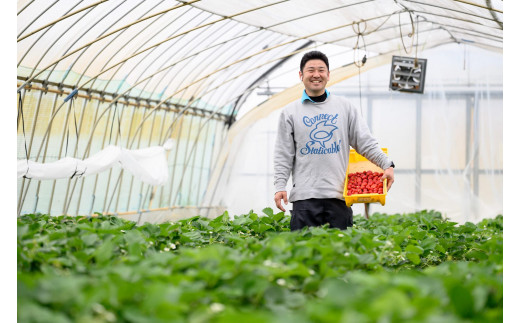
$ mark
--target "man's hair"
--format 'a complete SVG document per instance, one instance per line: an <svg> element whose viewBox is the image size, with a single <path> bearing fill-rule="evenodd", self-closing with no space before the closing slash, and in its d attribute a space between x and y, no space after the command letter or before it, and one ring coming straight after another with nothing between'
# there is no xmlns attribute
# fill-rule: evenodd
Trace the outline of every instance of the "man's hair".
<svg viewBox="0 0 520 323"><path fill-rule="evenodd" d="M326 55L319 51L311 51L304 54L304 55L301 60L300 65L300 71L304 72L303 71L303 69L308 60L318 59L323 61L326 65L328 70L329 70L329 64L328 59Z"/></svg>

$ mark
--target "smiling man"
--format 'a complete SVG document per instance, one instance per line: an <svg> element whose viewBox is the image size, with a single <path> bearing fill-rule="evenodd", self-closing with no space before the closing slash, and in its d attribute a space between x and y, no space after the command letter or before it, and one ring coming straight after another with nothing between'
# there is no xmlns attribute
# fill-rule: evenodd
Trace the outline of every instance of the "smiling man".
<svg viewBox="0 0 520 323"><path fill-rule="evenodd" d="M299 76L305 88L301 98L283 108L279 120L274 159L275 181L275 203L279 209L285 212L282 202L287 205L289 201L293 203L290 226L292 231L301 229L306 226L318 226L328 223L333 227L344 229L353 225L352 209L346 206L343 195L344 182L348 163L350 146L366 158L385 170L382 179L387 179L388 190L394 181L393 163L381 150L376 140L371 134L365 121L358 110L344 97L334 95L325 88L330 77L328 57L319 51L310 51L301 58ZM292 173L293 185L288 199L286 188L287 181Z"/></svg>

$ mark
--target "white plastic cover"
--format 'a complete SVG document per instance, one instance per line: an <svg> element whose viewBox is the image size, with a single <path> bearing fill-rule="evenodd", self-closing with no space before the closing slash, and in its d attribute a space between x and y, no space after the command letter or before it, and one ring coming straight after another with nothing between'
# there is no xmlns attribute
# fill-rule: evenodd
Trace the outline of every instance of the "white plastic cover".
<svg viewBox="0 0 520 323"><path fill-rule="evenodd" d="M66 157L54 162L46 163L41 163L28 160L18 160L17 165L17 172L18 178L25 176L30 179L43 180L67 178L86 176L102 172L120 163L123 169L128 171L137 178L147 184L154 185L163 185L167 182L168 176L168 169L166 155L166 151L173 147L173 140L170 139L162 146L151 147L140 149L131 150L111 145L88 158L84 160L70 157Z"/></svg>

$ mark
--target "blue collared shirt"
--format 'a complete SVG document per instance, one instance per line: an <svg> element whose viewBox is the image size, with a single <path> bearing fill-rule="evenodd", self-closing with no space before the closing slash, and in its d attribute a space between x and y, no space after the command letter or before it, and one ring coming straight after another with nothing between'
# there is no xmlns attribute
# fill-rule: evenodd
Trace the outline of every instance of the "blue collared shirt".
<svg viewBox="0 0 520 323"><path fill-rule="evenodd" d="M316 102L312 100L308 95L305 90L303 90L303 94L301 99L301 103L302 103L306 100L308 100L312 102ZM326 95L327 93L327 99L330 94L328 90L326 88L325 91Z"/></svg>

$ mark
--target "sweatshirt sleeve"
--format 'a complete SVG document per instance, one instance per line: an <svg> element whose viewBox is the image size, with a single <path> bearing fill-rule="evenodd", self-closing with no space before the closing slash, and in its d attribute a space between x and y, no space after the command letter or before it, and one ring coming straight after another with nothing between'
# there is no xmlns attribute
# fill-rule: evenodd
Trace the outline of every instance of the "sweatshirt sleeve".
<svg viewBox="0 0 520 323"><path fill-rule="evenodd" d="M292 170L294 162L295 152L294 132L292 122L286 115L285 111L282 111L279 118L278 129L274 152L274 184L276 192L282 191L286 191L286 185Z"/></svg>
<svg viewBox="0 0 520 323"><path fill-rule="evenodd" d="M383 169L387 169L391 165L391 161L387 155L382 151L376 139L371 134L367 124L358 109L350 104L349 110L349 144L360 154L376 165Z"/></svg>

